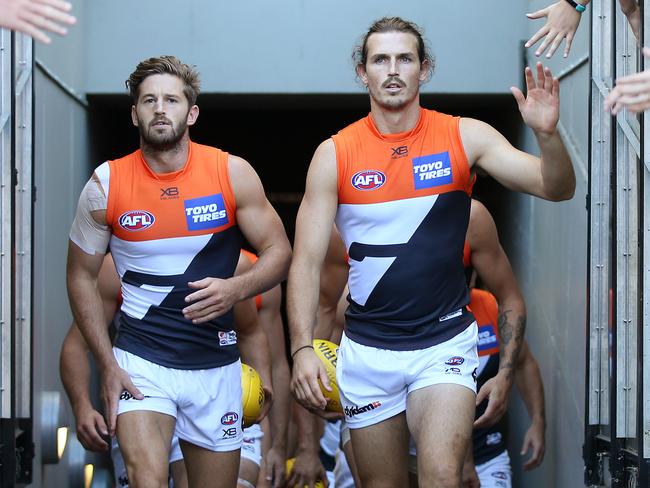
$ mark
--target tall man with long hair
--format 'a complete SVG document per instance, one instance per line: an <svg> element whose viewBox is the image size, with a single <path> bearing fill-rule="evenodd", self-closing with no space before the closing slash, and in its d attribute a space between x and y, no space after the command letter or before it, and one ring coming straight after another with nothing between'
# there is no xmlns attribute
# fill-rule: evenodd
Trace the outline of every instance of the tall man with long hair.
<svg viewBox="0 0 650 488"><path fill-rule="evenodd" d="M406 487L409 432L415 438L418 454L418 475L421 486L458 488L474 416L477 327L466 306L469 302L462 261L463 247L468 223L474 172L479 168L507 187L553 201L572 198L576 185L572 164L556 128L559 117L559 82L546 67L526 68L527 94L511 88L524 121L535 133L541 152L541 158L519 151L491 126L475 119L454 117L420 107L419 86L428 80L434 66L418 26L397 17L380 19L370 27L356 53L358 75L370 95L370 114L321 144L315 152L307 175L306 189L297 220L294 256L289 274L288 309L294 367L292 385L295 396L308 408L322 408L327 404L318 384L328 385L325 371L310 346L318 298L319 272L334 221L343 239L349 256L349 306L337 363L337 380L363 487ZM499 318L503 357L490 395L505 401L513 381L513 370L523 339L526 318L504 309Z"/></svg>

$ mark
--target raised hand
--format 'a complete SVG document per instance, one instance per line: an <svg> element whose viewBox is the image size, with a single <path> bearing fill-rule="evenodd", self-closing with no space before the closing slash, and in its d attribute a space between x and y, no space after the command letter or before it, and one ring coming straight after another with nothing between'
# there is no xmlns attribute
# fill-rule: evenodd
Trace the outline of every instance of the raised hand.
<svg viewBox="0 0 650 488"><path fill-rule="evenodd" d="M47 31L62 35L67 34L67 28L63 25L72 25L76 22L76 18L68 13L71 9L71 4L61 0L0 0L0 27L6 28L25 33L37 40L46 44L50 43L52 39L43 31Z"/></svg>
<svg viewBox="0 0 650 488"><path fill-rule="evenodd" d="M524 122L534 131L538 133L549 134L555 133L559 117L559 80L553 77L551 70L543 67L541 63L536 64L537 77L536 81L530 66L525 68L525 75L527 92L526 97L518 87L511 87L511 91L516 100Z"/></svg>
<svg viewBox="0 0 650 488"><path fill-rule="evenodd" d="M566 0L561 0L543 9L532 13L526 14L529 19L534 19L547 18L546 24L542 27L526 42L525 47L528 48L535 44L544 37L543 41L535 52L535 56L540 56L548 49L546 57L551 58L560 45L563 39L566 39L563 57L567 57L570 51L572 42L580 22L581 14L572 7Z"/></svg>

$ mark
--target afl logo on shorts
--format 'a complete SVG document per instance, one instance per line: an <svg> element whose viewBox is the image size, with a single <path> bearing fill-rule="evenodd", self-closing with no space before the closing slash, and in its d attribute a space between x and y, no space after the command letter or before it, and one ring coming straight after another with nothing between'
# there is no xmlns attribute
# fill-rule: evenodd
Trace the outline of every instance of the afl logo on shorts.
<svg viewBox="0 0 650 488"><path fill-rule="evenodd" d="M351 180L352 185L358 190L366 191L375 190L383 186L386 181L386 177L382 172L374 170L365 170L355 173Z"/></svg>
<svg viewBox="0 0 650 488"><path fill-rule="evenodd" d="M464 358L456 356L448 359L445 363L447 365L457 366L463 364L464 362Z"/></svg>
<svg viewBox="0 0 650 488"><path fill-rule="evenodd" d="M232 425L236 423L238 421L239 417L237 413L235 412L228 412L222 416L221 419L221 424L224 425Z"/></svg>
<svg viewBox="0 0 650 488"><path fill-rule="evenodd" d="M118 221L120 226L124 229L130 231L140 231L152 226L155 221L155 217L149 212L142 210L132 210L121 215Z"/></svg>

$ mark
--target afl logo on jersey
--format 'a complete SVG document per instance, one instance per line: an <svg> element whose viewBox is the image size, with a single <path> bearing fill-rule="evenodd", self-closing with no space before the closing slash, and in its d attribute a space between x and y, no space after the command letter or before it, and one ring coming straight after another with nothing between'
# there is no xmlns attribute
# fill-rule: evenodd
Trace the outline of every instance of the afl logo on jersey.
<svg viewBox="0 0 650 488"><path fill-rule="evenodd" d="M238 421L239 417L237 413L235 412L228 412L221 417L221 421L222 425L232 425L236 423Z"/></svg>
<svg viewBox="0 0 650 488"><path fill-rule="evenodd" d="M132 210L121 215L118 221L120 226L124 229L130 231L140 231L152 226L155 221L155 217L149 212L142 210Z"/></svg>
<svg viewBox="0 0 650 488"><path fill-rule="evenodd" d="M375 190L383 186L386 181L386 177L382 172L375 170L364 170L356 173L352 178L351 183L356 189L364 191Z"/></svg>
<svg viewBox="0 0 650 488"><path fill-rule="evenodd" d="M462 365L464 362L464 357L455 356L454 357L450 357L445 363L446 365L450 365L455 366Z"/></svg>

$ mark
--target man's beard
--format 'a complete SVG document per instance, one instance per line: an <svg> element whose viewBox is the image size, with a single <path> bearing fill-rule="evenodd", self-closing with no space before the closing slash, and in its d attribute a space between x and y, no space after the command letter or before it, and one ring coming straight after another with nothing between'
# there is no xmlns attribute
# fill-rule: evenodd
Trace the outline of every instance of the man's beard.
<svg viewBox="0 0 650 488"><path fill-rule="evenodd" d="M396 97L385 94L381 87L376 91L368 87L369 96L375 101L375 103L384 109L390 111L397 111L408 105L416 97L414 96L410 97L402 95ZM397 80L405 86L404 82L398 79ZM388 79L386 83L393 81Z"/></svg>
<svg viewBox="0 0 650 488"><path fill-rule="evenodd" d="M148 148L157 152L163 152L172 150L177 147L186 132L187 124L185 120L180 122L176 128L167 118L166 120L170 123L169 127L171 130L164 133L160 133L155 130L155 126L145 126L140 120L138 126L141 137L144 143Z"/></svg>

